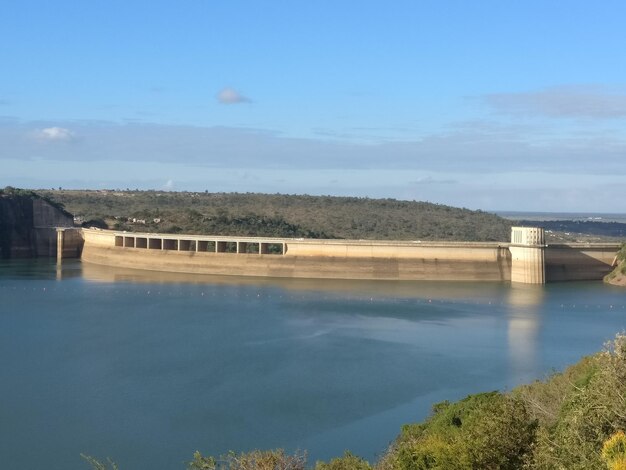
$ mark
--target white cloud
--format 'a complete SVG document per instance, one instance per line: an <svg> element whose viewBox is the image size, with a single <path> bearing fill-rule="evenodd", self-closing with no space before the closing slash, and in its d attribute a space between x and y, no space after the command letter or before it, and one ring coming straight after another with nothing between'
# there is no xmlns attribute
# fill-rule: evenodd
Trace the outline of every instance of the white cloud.
<svg viewBox="0 0 626 470"><path fill-rule="evenodd" d="M55 127L48 127L50 128L45 128L38 131L37 136L39 139L47 141L70 141L75 138L75 134L67 128Z"/></svg>
<svg viewBox="0 0 626 470"><path fill-rule="evenodd" d="M424 176L408 182L413 186L417 185L434 184L457 184L458 181L451 179L437 179L430 176Z"/></svg>
<svg viewBox="0 0 626 470"><path fill-rule="evenodd" d="M251 100L234 89L229 87L225 87L217 95L217 100L222 104L236 104L250 102Z"/></svg>
<svg viewBox="0 0 626 470"><path fill-rule="evenodd" d="M489 121L465 121L440 132L409 140L368 143L337 140L289 137L277 132L255 129L152 124L121 124L89 121L21 122L17 119L0 119L0 162L3 166L0 185L32 187L126 187L221 191L306 193L418 199L482 209L555 210L620 212L622 201L614 196L626 172L626 131L616 123L609 128L606 122L548 126L515 122L503 124ZM41 145L42 141L61 143Z"/></svg>
<svg viewBox="0 0 626 470"><path fill-rule="evenodd" d="M313 170L328 169L398 169L447 172L454 168L476 174L511 170L562 172L585 174L626 174L626 132L619 129L593 129L587 126L581 131L553 135L549 132L493 126L467 124L444 133L427 135L421 139L371 144L324 139L296 138L260 130L221 127L171 126L155 124L129 124L74 122L43 133L41 123L0 122L0 158L13 158L64 161L107 161L113 158L148 163L175 163L179 165L200 165L212 168L238 168L245 170L264 168ZM24 135L39 136L49 142L63 143L64 138L81 145L41 145L41 138L23 139ZM157 185L161 187L168 178L179 181L174 175L168 175ZM429 183L442 183L445 177ZM420 185L427 185L430 181L424 180Z"/></svg>
<svg viewBox="0 0 626 470"><path fill-rule="evenodd" d="M601 119L626 117L626 92L622 90L613 90L598 86L569 86L555 87L533 92L488 94L483 97L484 101L497 111L509 114L542 116L562 118L588 118Z"/></svg>

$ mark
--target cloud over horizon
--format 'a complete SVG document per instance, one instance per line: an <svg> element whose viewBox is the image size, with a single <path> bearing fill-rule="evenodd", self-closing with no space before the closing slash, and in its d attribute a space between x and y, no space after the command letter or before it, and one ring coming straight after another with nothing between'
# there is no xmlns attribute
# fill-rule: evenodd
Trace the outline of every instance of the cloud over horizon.
<svg viewBox="0 0 626 470"><path fill-rule="evenodd" d="M265 130L214 126L210 127L150 124L126 124L79 122L43 127L40 123L0 122L0 158L17 158L25 160L72 161L103 161L118 160L140 162L187 164L213 168L340 169L406 169L450 172L454 170L474 174L513 170L603 174L626 173L626 138L624 134L590 130L584 133L539 138L524 128L467 124L412 140L371 143L286 136ZM38 145L41 140L53 142L73 142L72 146ZM602 161L602 165L589 165L594 161ZM22 137L35 134L36 139Z"/></svg>
<svg viewBox="0 0 626 470"><path fill-rule="evenodd" d="M243 95L236 90L230 87L226 87L218 92L217 97L218 102L222 104L233 104L248 103L252 101L249 98Z"/></svg>
<svg viewBox="0 0 626 470"><path fill-rule="evenodd" d="M191 190L274 192L368 196L422 200L483 209L583 210L595 207L617 212L621 210L621 200L615 197L615 186L626 172L626 132L583 126L584 132L552 134L541 126L497 123L493 121L463 121L412 140L367 142L289 136L265 129L227 127L81 121L27 122L16 120L0 120L0 161L3 166L0 184L35 188L60 186L78 188L127 187Z"/></svg>
<svg viewBox="0 0 626 470"><path fill-rule="evenodd" d="M38 139L45 141L57 141L66 142L74 140L75 136L74 132L66 128L58 127L48 127L37 131L36 135Z"/></svg>
<svg viewBox="0 0 626 470"><path fill-rule="evenodd" d="M485 103L498 112L507 114L543 116L555 118L584 118L603 119L626 118L626 91L609 89L604 87L588 85L589 86L572 86L552 87L537 91L513 93L501 93L487 94L482 97Z"/></svg>

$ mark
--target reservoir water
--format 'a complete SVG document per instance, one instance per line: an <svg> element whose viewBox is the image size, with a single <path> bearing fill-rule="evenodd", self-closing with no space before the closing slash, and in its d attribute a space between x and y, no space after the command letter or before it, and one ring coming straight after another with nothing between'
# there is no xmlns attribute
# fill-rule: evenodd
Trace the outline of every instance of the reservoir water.
<svg viewBox="0 0 626 470"><path fill-rule="evenodd" d="M560 283L537 287L492 283L376 282L255 279L176 275L104 268L77 262L65 263L59 271L52 262L1 262L0 267L0 460L6 469L88 469L79 453L112 458L124 469L184 469L196 449L212 455L258 448L307 449L309 463L339 455L346 449L373 461L383 452L403 424L424 419L435 402L490 390L507 390L523 382L540 379L602 348L603 343L626 328L626 290L596 282Z"/></svg>

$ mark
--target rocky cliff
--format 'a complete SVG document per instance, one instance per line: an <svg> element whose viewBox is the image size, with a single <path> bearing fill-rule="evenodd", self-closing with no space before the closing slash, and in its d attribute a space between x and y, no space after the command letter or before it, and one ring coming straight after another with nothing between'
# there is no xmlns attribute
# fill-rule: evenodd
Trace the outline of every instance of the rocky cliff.
<svg viewBox="0 0 626 470"><path fill-rule="evenodd" d="M56 227L73 227L73 217L60 207L32 192L11 188L0 189L0 258L25 258L56 255Z"/></svg>
<svg viewBox="0 0 626 470"><path fill-rule="evenodd" d="M616 259L617 264L614 270L604 278L604 281L610 284L622 286L626 287L626 242L617 254Z"/></svg>

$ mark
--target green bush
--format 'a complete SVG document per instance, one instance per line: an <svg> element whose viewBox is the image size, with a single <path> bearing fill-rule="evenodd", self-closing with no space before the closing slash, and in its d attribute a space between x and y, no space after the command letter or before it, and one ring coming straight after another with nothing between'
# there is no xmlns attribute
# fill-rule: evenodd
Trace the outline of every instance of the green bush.
<svg viewBox="0 0 626 470"><path fill-rule="evenodd" d="M286 454L283 449L266 451L256 450L245 453L239 453L231 452L218 458L210 456L204 457L198 450L194 454L194 459L188 465L188 470L304 470L306 466L306 454L297 452L292 455Z"/></svg>
<svg viewBox="0 0 626 470"><path fill-rule="evenodd" d="M92 470L120 470L117 464L109 458L107 458L107 462L105 463L89 455L84 454L80 453L81 457L91 465Z"/></svg>
<svg viewBox="0 0 626 470"><path fill-rule="evenodd" d="M347 450L342 457L331 459L328 463L319 461L315 464L315 470L371 470L371 466L366 460L354 455Z"/></svg>
<svg viewBox="0 0 626 470"><path fill-rule="evenodd" d="M158 232L173 232L179 229L184 233L271 237L362 239L499 241L509 241L511 222L492 214L424 202L345 197L267 194L214 193L196 192L53 190L40 192L45 196L64 205L69 211L85 220L102 219L114 228L115 221L121 224L119 230ZM125 221L135 218L145 220L147 224L130 224Z"/></svg>
<svg viewBox="0 0 626 470"><path fill-rule="evenodd" d="M383 460L383 468L402 470L451 469L514 469L520 467L531 448L536 428L536 420L531 419L522 400L495 392L471 395L453 404L445 402L436 406L433 415L423 424L404 426L399 437Z"/></svg>

